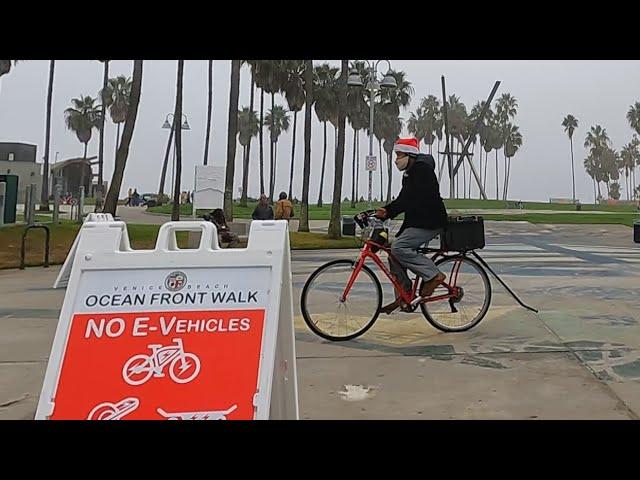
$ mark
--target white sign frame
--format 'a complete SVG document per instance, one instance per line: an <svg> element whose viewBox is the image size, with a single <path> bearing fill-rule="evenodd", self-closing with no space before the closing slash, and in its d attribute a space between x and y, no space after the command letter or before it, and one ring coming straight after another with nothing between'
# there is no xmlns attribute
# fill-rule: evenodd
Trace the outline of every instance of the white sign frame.
<svg viewBox="0 0 640 480"><path fill-rule="evenodd" d="M195 218L197 209L210 209L223 208L224 202L224 196L225 166L209 165L195 165L193 199L193 218Z"/></svg>
<svg viewBox="0 0 640 480"><path fill-rule="evenodd" d="M160 227L155 250L131 250L126 225L119 221L86 221L83 234L79 236L70 264L70 277L54 340L36 413L35 420L46 419L53 414L55 396L76 302L76 294L86 272L118 270L125 276L127 270L146 269L209 268L213 270L220 267L229 268L266 267L271 271L262 338L257 390L254 400L254 419L299 419L291 270L288 221L252 221L247 247L243 249L219 249L216 227L211 222L197 221L167 222ZM178 249L175 234L179 231L201 231L201 241L198 249Z"/></svg>

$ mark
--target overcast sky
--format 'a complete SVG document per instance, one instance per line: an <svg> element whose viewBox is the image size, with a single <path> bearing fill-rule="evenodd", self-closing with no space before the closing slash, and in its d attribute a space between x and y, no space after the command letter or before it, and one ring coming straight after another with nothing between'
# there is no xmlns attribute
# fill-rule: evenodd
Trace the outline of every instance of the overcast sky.
<svg viewBox="0 0 640 480"><path fill-rule="evenodd" d="M579 119L579 127L574 138L577 196L584 201L593 201L593 186L582 165L587 151L582 147L588 127L597 124L603 125L617 150L631 139L633 133L626 120L626 113L633 102L640 101L640 61L392 61L393 69L405 71L415 90L411 106L400 115L406 119L423 97L433 94L441 98L440 76L445 74L448 94L457 94L469 110L476 101L486 99L495 81L502 81L497 96L508 91L518 100L518 112L515 121L523 136L523 145L511 164L510 199L549 201L549 197L571 197L571 174L569 142L560 123L569 112ZM167 114L173 111L175 99L176 61L154 61L144 62L141 103L122 188L136 187L139 192L156 192L168 134L161 127ZM0 79L0 141L37 143L39 162L43 154L48 61L23 61ZM95 96L102 85L102 64L96 61L56 61L51 144L51 159L83 156L83 146L64 124L64 112L72 98L87 95ZM207 61L185 61L184 109L192 130L183 132L183 190L193 189L194 166L202 162L207 109ZM225 164L229 90L230 60L214 61L214 101L210 164ZM310 200L317 200L322 156L322 128L314 114ZM292 127L279 141L276 191L288 190ZM294 195L301 197L304 110L298 117ZM105 132L105 179L110 179L113 168L116 126L108 120ZM324 189L325 202L330 200L333 189L333 129L329 126L327 167ZM343 198L351 193L352 130L347 130ZM253 140L249 194L256 197L259 188L257 140ZM248 106L250 74L246 66L242 68L240 106ZM132 61L111 61L110 76L132 74ZM490 197L495 196L495 153L490 158L487 189ZM241 182L241 146L237 146L235 197ZM89 148L89 155L98 155L98 133L94 132ZM366 173L360 174L360 194L366 198ZM361 133L360 153L362 158L367 154L368 142ZM400 191L400 175L394 170L393 192ZM379 175L376 171L373 186L374 196L379 196ZM265 162L269 159L268 138L265 134ZM440 193L448 196L448 186L444 180ZM502 158L500 154L500 184L503 178ZM269 97L265 96L265 111L270 105ZM278 95L276 103L287 105Z"/></svg>

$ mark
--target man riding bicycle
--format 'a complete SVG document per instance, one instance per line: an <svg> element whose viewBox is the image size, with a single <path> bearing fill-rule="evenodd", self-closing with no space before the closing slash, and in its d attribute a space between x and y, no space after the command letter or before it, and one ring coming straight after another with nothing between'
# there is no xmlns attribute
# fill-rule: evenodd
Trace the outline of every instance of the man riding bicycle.
<svg viewBox="0 0 640 480"><path fill-rule="evenodd" d="M429 242L441 233L447 222L447 212L440 194L438 181L435 172L435 160L430 154L420 154L417 138L406 138L395 141L394 148L396 155L395 164L399 171L403 172L402 189L397 199L377 210L376 216L381 219L393 219L401 213L405 214L404 221L390 249L397 262L388 257L391 270L406 291L411 288L411 282L406 272L407 268L423 279L419 294L423 299L432 295L436 287L444 281L446 277L436 266L431 259L417 252L418 247ZM402 306L403 302L398 296L395 301L381 308L382 312L389 314Z"/></svg>

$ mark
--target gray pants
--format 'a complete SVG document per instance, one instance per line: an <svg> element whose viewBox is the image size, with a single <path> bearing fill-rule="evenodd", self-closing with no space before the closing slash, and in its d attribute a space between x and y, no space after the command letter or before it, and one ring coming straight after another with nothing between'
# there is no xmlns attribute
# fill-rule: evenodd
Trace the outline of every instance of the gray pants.
<svg viewBox="0 0 640 480"><path fill-rule="evenodd" d="M399 262L394 262L390 256L389 261L391 271L402 285L405 290L411 289L411 281L408 276L406 270L407 268L426 281L433 279L440 272L433 261L429 258L417 252L417 248L424 244L428 245L430 241L442 232L442 229L433 230L410 227L404 230L398 238L394 240L391 249L392 253Z"/></svg>

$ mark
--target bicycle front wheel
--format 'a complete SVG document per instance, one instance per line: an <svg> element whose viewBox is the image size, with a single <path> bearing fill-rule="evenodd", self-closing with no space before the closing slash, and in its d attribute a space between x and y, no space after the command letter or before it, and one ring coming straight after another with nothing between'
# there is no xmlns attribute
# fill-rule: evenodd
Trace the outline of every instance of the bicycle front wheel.
<svg viewBox="0 0 640 480"><path fill-rule="evenodd" d="M483 319L487 312L491 301L491 284L487 274L477 262L464 256L443 258L435 264L447 277L446 282L452 287L459 288L459 294L455 298L424 303L420 305L423 314L434 327L444 332L458 332L467 330L475 326ZM432 296L447 295L447 288L441 285L434 292Z"/></svg>
<svg viewBox="0 0 640 480"><path fill-rule="evenodd" d="M320 267L309 277L303 289L301 297L301 309L303 317L308 327L316 334L323 338L333 341L346 341L357 337L365 333L375 322L379 314L382 300L382 290L379 280L370 268L363 266L346 297L343 302L341 297L355 269L356 262L349 260L336 260Z"/></svg>

